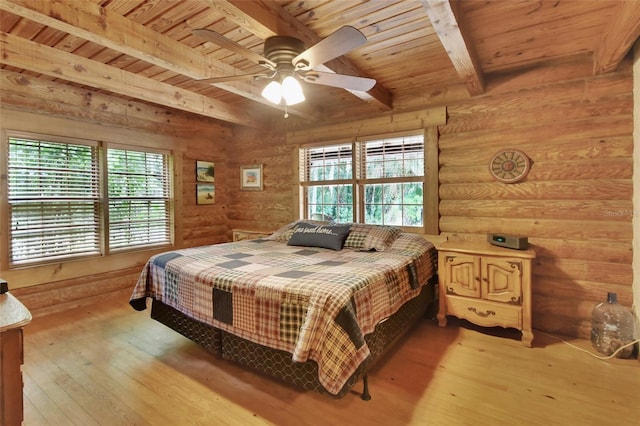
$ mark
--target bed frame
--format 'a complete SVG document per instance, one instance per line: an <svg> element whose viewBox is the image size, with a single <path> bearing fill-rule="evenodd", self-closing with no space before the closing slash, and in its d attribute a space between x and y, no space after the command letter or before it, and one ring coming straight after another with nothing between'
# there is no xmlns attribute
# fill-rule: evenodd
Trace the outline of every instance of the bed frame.
<svg viewBox="0 0 640 426"><path fill-rule="evenodd" d="M394 314L378 324L373 332L365 336L365 340L370 350L369 358L361 365L345 384L338 394L332 395L323 388L318 379L318 367L315 361L297 362L292 361L290 353L270 348L233 335L225 331L193 319L168 305L154 299L150 317L178 332L206 349L225 359L238 363L251 369L300 388L310 390L340 398L344 396L358 380L363 379L362 400L371 399L367 381L367 373L384 354L391 347L422 317L434 301L437 283L437 275L434 275L424 287L419 295L406 303Z"/></svg>

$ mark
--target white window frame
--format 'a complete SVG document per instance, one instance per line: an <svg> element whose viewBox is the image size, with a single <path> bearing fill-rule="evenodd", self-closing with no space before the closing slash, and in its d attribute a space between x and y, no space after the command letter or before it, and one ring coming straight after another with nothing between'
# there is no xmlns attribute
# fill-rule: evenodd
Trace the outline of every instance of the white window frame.
<svg viewBox="0 0 640 426"><path fill-rule="evenodd" d="M352 216L348 221L354 221L357 215L355 199L357 198L357 184L354 158L355 154L353 142L347 142L343 141L330 143L305 146L299 150L300 176L300 182L303 205L302 210L303 214L302 218L318 220L335 220L336 218L323 215L307 217L310 212L310 207L308 201L308 191L312 188L317 188L321 191L324 186L331 186L342 185L346 188L351 186L351 193L354 200L351 204ZM314 180L310 178L311 171L307 168L307 156L311 151L316 149L334 151L344 151L345 149L350 151L350 157L338 157L348 161L351 166L351 172L350 176L336 177L332 179Z"/></svg>
<svg viewBox="0 0 640 426"><path fill-rule="evenodd" d="M59 262L100 255L102 251L100 233L102 219L100 215L101 196L99 171L100 155L99 143L93 141L64 138L51 138L41 134L7 134L7 197L9 224L7 233L9 265L15 267L50 262ZM11 156L13 146L22 146L15 151L23 153L19 159ZM49 154L34 154L48 150Z"/></svg>
<svg viewBox="0 0 640 426"><path fill-rule="evenodd" d="M156 167L156 170L148 170L143 173L134 172L118 174L126 180L136 179L145 181L147 185L144 193L138 194L128 192L118 197L110 195L108 186L104 192L106 196L105 208L105 230L108 235L105 242L106 250L109 254L118 252L129 251L141 248L163 247L173 244L173 231L174 225L173 214L172 155L167 151L116 144L108 144L105 148L107 184L111 178L109 150L119 151L135 156L143 154L150 168ZM143 213L149 215L144 221L130 217L124 221L120 221L116 228L116 222L111 216L117 211L112 207L118 201L128 204L128 208L138 214ZM157 170L159 165L155 163L160 155L162 163L161 170ZM153 212L159 208L164 209L161 216ZM116 238L117 231L123 236ZM139 239L143 239L143 243L138 243Z"/></svg>
<svg viewBox="0 0 640 426"><path fill-rule="evenodd" d="M12 245L11 212L8 179L4 179L2 189L3 197L2 216L8 219L3 232L0 233L6 235L0 245L6 248L5 254L0 261L2 269L26 268L49 264L110 256L120 253L135 251L171 247L174 243L174 207L173 156L170 151L138 146L109 143L83 139L62 137L30 132L25 132L6 130L3 134L2 144L7 148L7 153L0 163L5 173L9 173L8 149L11 138L42 141L55 143L85 145L92 146L97 150L96 159L99 199L95 204L96 208L97 231L96 229L97 250L88 250L83 253L75 253L69 256L51 256L20 261L11 258L10 249ZM166 207L166 238L147 243L118 248L113 250L109 249L109 208L107 157L107 149L117 149L162 155L167 188L162 201ZM150 197L141 197L148 200Z"/></svg>
<svg viewBox="0 0 640 426"><path fill-rule="evenodd" d="M301 145L299 152L300 219L319 219L319 217L309 217L308 188L321 185L353 184L353 221L364 223L364 185L374 182L381 183L417 182L423 183L422 226L399 226L407 231L420 233L424 232L437 233L437 132L421 129L420 130L368 136L347 141L344 140ZM366 166L362 157L362 145L372 141L417 135L422 135L424 146L424 170L421 176L372 179L367 179L363 170ZM317 181L310 181L306 158L308 149L343 145L351 143L352 151L352 176L348 179ZM431 196L427 196L427 192L432 192Z"/></svg>

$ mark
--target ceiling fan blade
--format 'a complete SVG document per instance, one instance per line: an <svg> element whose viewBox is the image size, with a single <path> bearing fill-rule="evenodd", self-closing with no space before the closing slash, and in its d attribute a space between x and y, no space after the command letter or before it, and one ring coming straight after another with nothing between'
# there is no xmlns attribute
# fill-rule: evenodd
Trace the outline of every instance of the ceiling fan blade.
<svg viewBox="0 0 640 426"><path fill-rule="evenodd" d="M266 74L258 73L252 73L250 74L241 74L225 76L209 78L199 79L197 81L211 84L227 82L234 81L257 80L265 79L273 77L275 73Z"/></svg>
<svg viewBox="0 0 640 426"><path fill-rule="evenodd" d="M206 39L236 54L243 56L248 59L259 64L271 69L275 69L276 64L257 53L229 39L214 31L206 29L195 29L191 31L193 35Z"/></svg>
<svg viewBox="0 0 640 426"><path fill-rule="evenodd" d="M359 77L340 74L312 71L311 71L299 75L304 81L309 83L329 86L351 90L366 92L375 86L376 80L369 78Z"/></svg>
<svg viewBox="0 0 640 426"><path fill-rule="evenodd" d="M344 26L339 29L313 46L296 56L292 61L296 69L308 70L313 69L317 66L346 53L366 43L367 39L360 31L353 27L349 26Z"/></svg>

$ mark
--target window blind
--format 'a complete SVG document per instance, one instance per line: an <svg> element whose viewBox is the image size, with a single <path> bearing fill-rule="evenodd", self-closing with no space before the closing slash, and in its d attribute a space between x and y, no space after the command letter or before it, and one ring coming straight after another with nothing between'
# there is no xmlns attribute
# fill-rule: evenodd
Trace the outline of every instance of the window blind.
<svg viewBox="0 0 640 426"><path fill-rule="evenodd" d="M15 265L81 256L100 254L98 149L96 145L63 143L16 137L9 137L8 170L8 194L10 218L10 264Z"/></svg>
<svg viewBox="0 0 640 426"><path fill-rule="evenodd" d="M424 173L425 165L424 134L392 135L357 141L346 144L334 144L323 146L304 147L300 149L300 184L304 191L305 217L314 219L318 218L340 222L359 220L367 223L414 227L422 227L424 220Z"/></svg>
<svg viewBox="0 0 640 426"><path fill-rule="evenodd" d="M362 142L362 146L365 152L365 171L367 179L380 178L424 176L424 143L422 134L421 135L409 136Z"/></svg>
<svg viewBox="0 0 640 426"><path fill-rule="evenodd" d="M422 134L397 137L385 138L377 140L363 141L360 145L363 152L365 177L366 181L363 187L364 217L366 223L402 226L411 226L418 227L423 225L424 187L422 179L424 175L424 139Z"/></svg>
<svg viewBox="0 0 640 426"><path fill-rule="evenodd" d="M107 152L109 214L109 249L114 251L159 244L167 244L171 242L171 192L169 158L168 154L109 148Z"/></svg>
<svg viewBox="0 0 640 426"><path fill-rule="evenodd" d="M304 172L303 180L311 182L317 181L338 180L352 179L352 144L342 144L313 148L302 148Z"/></svg>

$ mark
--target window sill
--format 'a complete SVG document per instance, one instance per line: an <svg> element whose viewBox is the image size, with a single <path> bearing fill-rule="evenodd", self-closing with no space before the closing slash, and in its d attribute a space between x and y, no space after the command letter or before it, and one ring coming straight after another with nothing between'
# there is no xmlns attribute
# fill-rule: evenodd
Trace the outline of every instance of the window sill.
<svg viewBox="0 0 640 426"><path fill-rule="evenodd" d="M88 275L92 275L137 267L141 270L151 255L172 249L173 247L164 246L151 249L144 249L123 252L107 256L95 257L86 259L32 266L24 266L0 271L0 276L9 283L11 289L15 289L48 283L78 278Z"/></svg>

